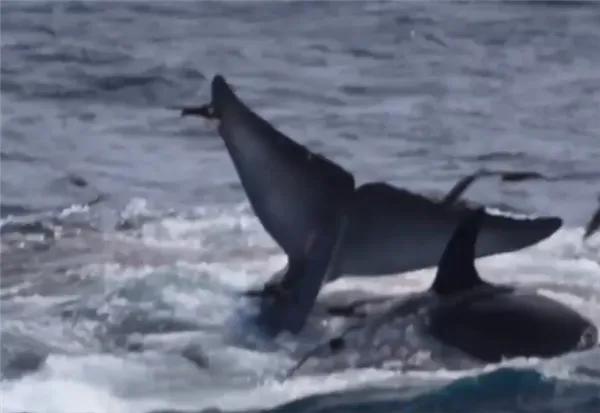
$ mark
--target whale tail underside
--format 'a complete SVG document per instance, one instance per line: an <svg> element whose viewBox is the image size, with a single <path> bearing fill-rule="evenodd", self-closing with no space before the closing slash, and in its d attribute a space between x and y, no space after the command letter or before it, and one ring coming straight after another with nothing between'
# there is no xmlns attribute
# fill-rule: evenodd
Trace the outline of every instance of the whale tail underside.
<svg viewBox="0 0 600 413"><path fill-rule="evenodd" d="M435 266L454 230L466 212L477 207L463 204L450 204L435 201L420 195L382 183L372 183L359 186L350 209L346 243L341 260L341 274L372 275L391 274ZM548 237L561 227L562 220L557 217L523 218L485 213L476 245L476 257L515 251L534 244Z"/></svg>
<svg viewBox="0 0 600 413"><path fill-rule="evenodd" d="M210 104L191 110L187 113L219 119L219 133L225 144L253 209L266 230L288 255L288 267L281 283L280 292L263 300L260 319L266 322L269 330L275 333L282 330L299 331L312 307L321 286L326 278L335 276L335 251L341 240L340 235L343 228L343 211L351 198L354 190L354 177L338 165L324 157L310 151L304 146L292 140L254 112L240 100L222 76L216 75L212 82L212 100Z"/></svg>

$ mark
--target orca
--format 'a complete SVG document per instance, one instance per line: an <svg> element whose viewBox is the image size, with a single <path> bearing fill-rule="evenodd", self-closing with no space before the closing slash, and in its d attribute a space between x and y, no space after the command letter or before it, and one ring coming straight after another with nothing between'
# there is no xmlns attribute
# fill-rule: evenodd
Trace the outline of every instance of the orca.
<svg viewBox="0 0 600 413"><path fill-rule="evenodd" d="M485 216L482 208L469 213L456 229L446 247L438 265L437 273L430 290L440 299L438 304L428 311L428 331L440 341L484 361L497 362L505 358L522 357L552 357L575 350L589 349L598 343L598 330L593 324L569 307L537 293L524 291L513 287L491 284L481 278L475 266L475 244Z"/></svg>
<svg viewBox="0 0 600 413"><path fill-rule="evenodd" d="M288 264L282 275L267 284L261 312L274 334L285 329L296 333L301 329L323 283L337 279L340 275L386 275L433 266L463 212L474 208L455 201L468 185L450 195L450 201L436 201L381 182L368 183L356 188L353 175L337 164L287 137L243 103L221 75L215 75L211 85L211 103L201 106L180 108L182 116L196 116L219 120L218 133L224 141L252 208L266 230L288 255ZM534 244L554 233L563 224L559 217L547 217L528 219L486 214L482 236L477 246L477 255L482 256L512 251Z"/></svg>

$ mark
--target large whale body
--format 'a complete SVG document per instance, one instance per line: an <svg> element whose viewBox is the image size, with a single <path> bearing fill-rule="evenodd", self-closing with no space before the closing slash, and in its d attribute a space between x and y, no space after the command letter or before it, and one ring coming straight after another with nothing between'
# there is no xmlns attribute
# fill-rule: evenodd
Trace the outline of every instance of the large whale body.
<svg viewBox="0 0 600 413"><path fill-rule="evenodd" d="M218 132L224 141L254 211L266 230L288 255L288 266L277 283L276 293L264 298L262 314L266 314L266 323L275 332L286 330L296 332L301 329L323 282L333 280L343 274L362 275L381 275L419 269L435 265L462 214L472 207L458 202L435 201L382 182L368 183L355 189L353 176L339 165L290 139L254 112L239 99L222 76L216 75L212 82L212 101L204 106L183 108L182 114L218 119ZM531 245L551 235L561 226L561 219L554 217L526 219L485 214L482 231L476 250L477 257L512 251ZM460 188L456 194L448 194L451 201L460 193Z"/></svg>

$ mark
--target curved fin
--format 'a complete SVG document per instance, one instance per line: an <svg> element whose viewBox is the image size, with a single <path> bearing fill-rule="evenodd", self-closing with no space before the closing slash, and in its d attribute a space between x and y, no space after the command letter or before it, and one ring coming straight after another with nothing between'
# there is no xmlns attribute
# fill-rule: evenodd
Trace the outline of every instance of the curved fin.
<svg viewBox="0 0 600 413"><path fill-rule="evenodd" d="M212 115L220 119L219 132L225 143L253 209L267 231L283 249L292 260L305 258L307 247L315 233L321 231L340 214L340 209L349 201L354 189L354 177L334 162L310 151L281 133L241 102L222 76L217 75L212 82L212 101L210 105Z"/></svg>
<svg viewBox="0 0 600 413"><path fill-rule="evenodd" d="M474 264L475 256L475 244L485 215L485 211L482 207L473 212L469 212L455 230L443 253L439 262L436 276L431 288L436 294L450 294L466 290L474 287L483 283L479 276Z"/></svg>
<svg viewBox="0 0 600 413"><path fill-rule="evenodd" d="M466 212L473 210L474 206L461 203L447 204L438 202L417 194L382 183L370 183L361 186L356 190L349 214L347 237L343 253L341 270L342 274L366 275L392 274L407 271L411 271L436 265L452 233ZM476 256L479 257L513 251L532 245L553 234L562 225L562 220L556 217L522 218L485 213L481 231L476 244Z"/></svg>
<svg viewBox="0 0 600 413"><path fill-rule="evenodd" d="M455 203L460 197L476 179L485 175L480 172L476 172L463 178L457 182L445 196L442 201L445 204L449 205Z"/></svg>
<svg viewBox="0 0 600 413"><path fill-rule="evenodd" d="M447 194L443 200L444 203L450 204L458 200L461 196L475 180L481 177L494 176L498 176L502 182L521 182L527 180L550 180L552 179L534 171L523 171L489 170L484 169L465 177L458 181L452 189Z"/></svg>

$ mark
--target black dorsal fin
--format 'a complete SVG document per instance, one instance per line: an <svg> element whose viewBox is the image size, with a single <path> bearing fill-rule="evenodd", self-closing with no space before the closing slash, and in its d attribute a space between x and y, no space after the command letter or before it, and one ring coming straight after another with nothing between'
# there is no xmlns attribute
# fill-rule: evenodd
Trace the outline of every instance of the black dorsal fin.
<svg viewBox="0 0 600 413"><path fill-rule="evenodd" d="M458 225L446 246L438 265L438 269L435 279L431 288L435 293L445 295L467 290L483 283L474 265L475 253L475 245L479 231L485 215L484 208L478 208L477 210L468 213Z"/></svg>

